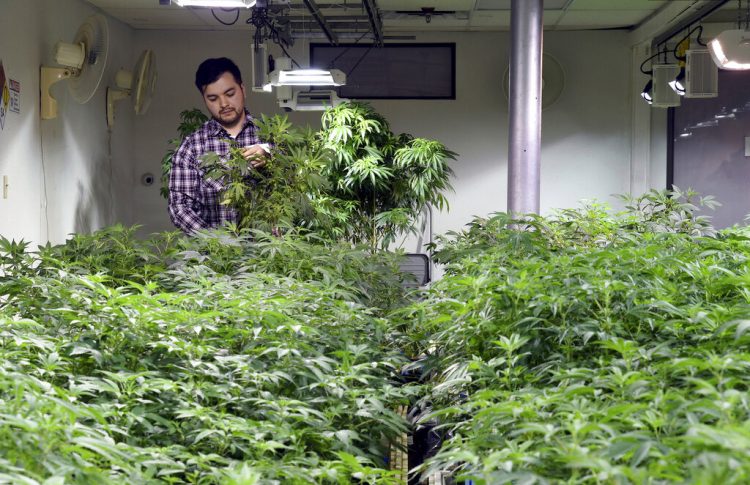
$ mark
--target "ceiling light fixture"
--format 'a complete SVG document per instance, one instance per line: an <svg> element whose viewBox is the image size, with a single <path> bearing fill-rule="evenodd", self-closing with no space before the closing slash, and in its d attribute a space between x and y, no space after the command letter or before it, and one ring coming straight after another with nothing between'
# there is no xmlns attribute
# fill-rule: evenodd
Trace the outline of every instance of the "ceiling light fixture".
<svg viewBox="0 0 750 485"><path fill-rule="evenodd" d="M736 29L722 32L708 44L711 55L714 61L719 68L729 70L750 70L750 30L742 30Z"/></svg>
<svg viewBox="0 0 750 485"><path fill-rule="evenodd" d="M282 86L340 86L345 84L345 75L342 71L335 69L328 70L312 69L296 69L294 70L281 70L272 72L269 77L271 85Z"/></svg>
<svg viewBox="0 0 750 485"><path fill-rule="evenodd" d="M336 69L325 70L321 69L292 69L293 59L283 56L275 59L274 63L275 69L268 74L268 79L263 87L265 91L270 91L273 86L277 87L284 86L340 86L346 84L346 74L340 70Z"/></svg>
<svg viewBox="0 0 750 485"><path fill-rule="evenodd" d="M673 50L673 54L679 63L680 69L676 77L668 83L671 89L680 96L684 96L686 93L686 52L690 46L690 37L693 32L699 29L702 33L702 25L689 31L685 37L676 44ZM700 39L700 33L699 31L698 39Z"/></svg>
<svg viewBox="0 0 750 485"><path fill-rule="evenodd" d="M646 84L641 93L641 97L649 104L653 104L653 93L652 95L653 87L653 83L652 79L649 79L649 80Z"/></svg>
<svg viewBox="0 0 750 485"><path fill-rule="evenodd" d="M747 12L744 21L745 26L743 30L742 7L742 1L738 0L739 7L738 12L737 28L732 30L727 30L722 32L711 41L708 45L710 53L715 63L720 69L731 70L750 70L750 3L746 2L747 6Z"/></svg>
<svg viewBox="0 0 750 485"><path fill-rule="evenodd" d="M256 0L173 0L177 5L183 7L193 6L197 7L220 8L251 8L256 4Z"/></svg>
<svg viewBox="0 0 750 485"><path fill-rule="evenodd" d="M681 96L684 96L686 92L685 86L686 76L685 67L681 66L678 74L675 79L669 82L669 85L672 89L676 93Z"/></svg>
<svg viewBox="0 0 750 485"><path fill-rule="evenodd" d="M640 94L643 99L650 105L652 105L654 100L654 74L653 65L651 70L644 70L645 65L650 61L655 58L663 54L664 54L666 58L666 50L662 51L661 49L657 47L657 52L643 61L639 68L642 73L649 76L649 80L645 85Z"/></svg>

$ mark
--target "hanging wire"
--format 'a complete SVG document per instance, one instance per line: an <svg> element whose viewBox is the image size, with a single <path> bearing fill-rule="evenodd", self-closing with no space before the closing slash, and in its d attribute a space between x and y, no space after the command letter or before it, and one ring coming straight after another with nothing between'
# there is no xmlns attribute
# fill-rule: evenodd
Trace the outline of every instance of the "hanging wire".
<svg viewBox="0 0 750 485"><path fill-rule="evenodd" d="M698 31L698 34L696 40L698 44L704 47L707 45L701 40L701 36L703 32L703 25L698 25L697 27L693 28L679 41L675 45L672 52L675 58L682 61L686 60L686 56L681 56L677 54L678 49L682 43L686 40L690 39L691 35L696 31Z"/></svg>
<svg viewBox="0 0 750 485"><path fill-rule="evenodd" d="M235 24L239 20L240 14L240 8L221 8L222 11L227 12L236 11L236 16L234 20L230 22L226 22L220 19L216 14L214 9L211 9L212 16L220 23L226 26L231 26Z"/></svg>
<svg viewBox="0 0 750 485"><path fill-rule="evenodd" d="M364 59L370 52L375 45L375 43L374 43L369 46L365 52L355 64L349 71L347 74L347 77L350 77L351 75Z"/></svg>
<svg viewBox="0 0 750 485"><path fill-rule="evenodd" d="M362 40L369 32L369 29L361 34L355 41L352 45L350 45L346 48L334 58L330 61L328 65L327 69L335 68L335 62L344 55Z"/></svg>
<svg viewBox="0 0 750 485"><path fill-rule="evenodd" d="M652 75L653 74L653 70L645 71L644 68L647 62L651 61L652 59L656 58L662 54L661 50L658 48L657 52L643 61L640 67L640 71L644 74L648 75Z"/></svg>

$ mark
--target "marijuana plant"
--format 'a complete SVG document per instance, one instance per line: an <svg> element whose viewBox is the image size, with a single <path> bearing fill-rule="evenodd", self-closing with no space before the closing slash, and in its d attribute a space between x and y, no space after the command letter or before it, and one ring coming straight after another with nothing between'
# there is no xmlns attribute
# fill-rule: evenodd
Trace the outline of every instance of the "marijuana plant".
<svg viewBox="0 0 750 485"><path fill-rule="evenodd" d="M448 207L443 191L450 189L449 179L452 173L447 161L456 156L437 141L413 137L408 134L393 135L384 117L364 103L345 103L325 112L322 118L322 129L318 132L297 129L283 116L262 117L257 121L260 138L272 145L268 163L257 171L241 154L241 147L231 145L228 158L224 159L214 154L205 155L203 163L209 177L224 181L222 203L234 206L239 211L239 227L268 230L281 227L298 226L313 230L333 240L345 240L355 244L366 244L373 250L388 247L399 234L414 230L415 223L424 205L430 204L440 209Z"/></svg>
<svg viewBox="0 0 750 485"><path fill-rule="evenodd" d="M169 140L170 147L161 162L161 179L160 196L168 199L169 191L168 183L174 154L181 144L183 139L199 128L202 124L208 120L208 116L204 114L201 110L195 108L191 110L185 110L180 113L180 123L178 126L178 137Z"/></svg>
<svg viewBox="0 0 750 485"><path fill-rule="evenodd" d="M314 219L311 196L322 191L326 182L321 173L328 161L322 146L316 142L313 132L309 130L304 131L294 128L286 116L277 115L269 117L262 115L256 122L260 139L270 144L269 162L257 170L242 154L242 147L229 140L229 156L221 157L215 153L206 154L201 161L208 177L222 181L224 185L221 203L232 206L238 211L239 229L249 228L270 231L302 224Z"/></svg>
<svg viewBox="0 0 750 485"><path fill-rule="evenodd" d="M330 191L315 198L318 212L334 222L322 226L334 235L356 243L367 243L372 249L388 247L400 233L414 230L415 222L426 203L441 209L448 206L443 191L450 189L449 179L452 173L447 161L457 156L438 141L416 138L409 134L393 134L386 119L365 103L343 103L326 111L322 117L322 128L319 135L324 147L333 153L332 162L325 167L324 174L331 183Z"/></svg>

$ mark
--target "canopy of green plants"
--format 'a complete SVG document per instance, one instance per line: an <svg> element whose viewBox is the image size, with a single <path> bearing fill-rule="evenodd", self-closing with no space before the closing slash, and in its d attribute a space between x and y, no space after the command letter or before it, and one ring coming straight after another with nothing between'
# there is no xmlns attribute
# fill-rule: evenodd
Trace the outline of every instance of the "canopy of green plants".
<svg viewBox="0 0 750 485"><path fill-rule="evenodd" d="M401 313L413 345L427 356L422 366L431 380L422 402L422 422L436 422L445 439L442 448L420 471L445 470L479 484L526 483L668 483L725 484L750 482L750 257L748 232L737 228L715 233L704 219L697 217L693 194L651 193L627 203L628 211L613 217L596 204L550 216L514 220L504 213L472 221L467 230L444 239L436 256L447 265L447 275L428 290L424 300Z"/></svg>
<svg viewBox="0 0 750 485"><path fill-rule="evenodd" d="M503 213L473 220L463 232L445 235L435 247L435 258L445 265L446 276L415 295L403 295L394 255L325 242L325 237L291 231L280 237L231 229L189 239L169 232L143 242L133 238L133 230L116 227L29 254L24 244L0 239L0 483L52 484L73 483L402 483L384 461L388 444L410 426L392 410L409 403L417 410L417 426L433 424L444 438L439 451L413 472L425 476L437 470L479 484L535 484L750 483L750 232L740 227L716 232L697 212L694 194L654 192L625 201L626 211L614 214L594 204L544 217L513 218ZM398 376L411 367L422 371L420 383L403 383Z"/></svg>
<svg viewBox="0 0 750 485"><path fill-rule="evenodd" d="M280 239L256 232L252 241L226 232L189 239L169 232L146 242L133 238L133 230L116 227L89 236L77 235L64 245L27 253L24 244L0 239L0 483L24 484L151 483L251 484L256 483L398 483L384 462L388 445L407 425L393 410L408 402L410 389L395 382L404 359L391 342L394 336L382 314L387 307L400 303L400 279L391 256L370 254L344 246L327 246L291 233Z"/></svg>

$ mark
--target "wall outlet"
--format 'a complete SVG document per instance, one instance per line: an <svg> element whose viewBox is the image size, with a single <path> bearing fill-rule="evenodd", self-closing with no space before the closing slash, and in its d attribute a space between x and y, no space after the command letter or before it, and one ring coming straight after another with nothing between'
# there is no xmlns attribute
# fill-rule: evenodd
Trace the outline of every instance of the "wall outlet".
<svg viewBox="0 0 750 485"><path fill-rule="evenodd" d="M8 177L7 175L3 175L2 188L3 195L3 199L7 199L8 197L8 189L9 185L8 181Z"/></svg>

